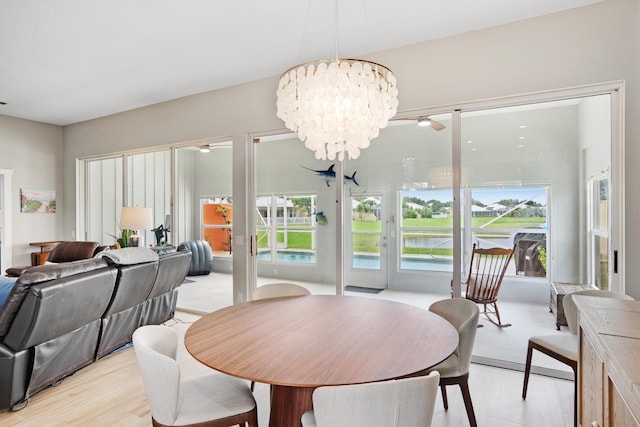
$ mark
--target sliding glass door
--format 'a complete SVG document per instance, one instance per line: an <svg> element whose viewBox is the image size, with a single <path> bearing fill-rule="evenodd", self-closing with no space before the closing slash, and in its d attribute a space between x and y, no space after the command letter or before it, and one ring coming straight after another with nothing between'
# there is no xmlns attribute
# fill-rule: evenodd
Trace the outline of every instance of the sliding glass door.
<svg viewBox="0 0 640 427"><path fill-rule="evenodd" d="M206 240L212 248L215 257L214 270L228 272L232 270L231 263L234 242L232 240L235 211L233 206L232 189L232 141L212 141L205 144L175 148L174 178L173 237L175 244L190 240Z"/></svg>
<svg viewBox="0 0 640 427"><path fill-rule="evenodd" d="M358 158L345 160L343 166L344 277L346 286L401 289L425 292L448 293L453 271L458 267L464 277L472 246L515 248L515 255L507 271L506 292L518 298L533 292L539 296L547 293L549 282L596 283L604 288L612 272L608 226L611 206L607 202L609 181L597 178L595 171L609 170L611 166L611 128L606 126L594 130L592 123L611 123L610 94L526 103L505 107L461 110L459 140L454 140L453 114L432 114L436 127L418 127L418 115L393 120ZM292 134L264 138L255 148L257 197L255 207L261 222L257 223L259 278L301 278L314 282L334 284L336 279L335 249L339 244L335 227L336 162L315 160L313 154ZM299 249L280 237L272 222L279 215L276 206L291 197L314 197L315 208L310 227L319 233L308 248L315 256L305 262L282 254ZM454 264L454 241L460 241L460 266ZM459 207L456 211L454 179L459 174ZM454 227L456 214L460 220L459 235ZM596 180L588 185L589 176Z"/></svg>
<svg viewBox="0 0 640 427"><path fill-rule="evenodd" d="M84 235L84 239L113 245L120 236L119 222L121 206L139 206L152 208L154 229L142 230L146 247L167 244L177 245L188 240L209 240L217 256L229 260L217 263L217 267L224 271L231 271L232 241L232 182L231 171L232 157L231 142L213 141L197 146L190 145L141 153L123 153L117 156L97 159L87 159L80 163L83 176L81 196L84 220L79 228ZM206 215L208 202L222 203L227 209L227 217L222 224L207 223L216 215ZM211 230L218 227L222 230L213 241Z"/></svg>
<svg viewBox="0 0 640 427"><path fill-rule="evenodd" d="M582 255L588 250L595 254L604 240L596 238L606 226L596 228L594 221L588 228L583 212L604 212L597 209L588 209L587 200L593 200L585 183L588 170L595 167L594 152L600 153L597 160L598 168L610 169L611 140L609 127L597 130L601 136L596 144L587 131L590 121L610 121L609 94L467 112L461 114L461 187L464 195L463 246L467 260L472 243L484 247L497 246L515 248L513 264L507 272L511 279L506 283L523 283L538 279L574 283L596 283L587 279L587 259ZM589 229L594 231L589 239Z"/></svg>

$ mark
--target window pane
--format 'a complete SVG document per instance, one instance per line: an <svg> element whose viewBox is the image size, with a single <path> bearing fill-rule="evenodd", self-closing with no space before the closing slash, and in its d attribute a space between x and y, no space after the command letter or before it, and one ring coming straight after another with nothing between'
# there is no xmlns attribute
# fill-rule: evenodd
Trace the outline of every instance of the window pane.
<svg viewBox="0 0 640 427"><path fill-rule="evenodd" d="M452 271L452 255L453 198L451 190L414 190L401 191L402 222L400 243L401 247L400 260L400 269L442 271Z"/></svg>
<svg viewBox="0 0 640 427"><path fill-rule="evenodd" d="M608 179L605 178L598 181L598 204L596 213L597 217L596 228L599 230L607 232L608 228L608 201L609 197L608 184Z"/></svg>
<svg viewBox="0 0 640 427"><path fill-rule="evenodd" d="M471 197L471 207L472 241L480 248L497 247L510 248L515 246L514 259L514 264L509 267L506 274L539 277L546 277L547 207L548 191L546 187L502 187L500 188L475 188L470 191Z"/></svg>
<svg viewBox="0 0 640 427"><path fill-rule="evenodd" d="M592 214L590 231L591 237L591 246L590 261L591 265L590 276L593 284L602 289L609 289L609 267L608 269L609 247L608 216L609 180L608 176L594 177L591 181L592 194L591 201L591 212Z"/></svg>
<svg viewBox="0 0 640 427"><path fill-rule="evenodd" d="M170 206L171 190L170 174L171 168L171 159L170 150L158 151L127 156L128 177L127 188L127 206L139 206L151 208L153 214L154 228L165 227L167 216L171 214ZM155 234L153 230L140 230L145 246L156 245L164 243L164 233Z"/></svg>
<svg viewBox="0 0 640 427"><path fill-rule="evenodd" d="M381 198L373 196L360 196L352 198L352 230L355 231L380 232L382 229L380 218L380 214Z"/></svg>
<svg viewBox="0 0 640 427"><path fill-rule="evenodd" d="M452 271L452 234L451 230L441 230L423 231L413 230L403 231L401 236L402 246L402 252L400 260L400 269L443 271Z"/></svg>
<svg viewBox="0 0 640 427"><path fill-rule="evenodd" d="M355 196L351 198L352 211L351 218L352 242L352 267L358 269L369 269L376 270L380 269L381 234L382 226L380 218L381 201L381 197L368 195L369 196Z"/></svg>
<svg viewBox="0 0 640 427"><path fill-rule="evenodd" d="M316 215L314 215L316 203L316 195L273 195L271 196L261 196L256 199L257 216L256 221L258 253L257 260L262 261L293 263L316 263Z"/></svg>
<svg viewBox="0 0 640 427"><path fill-rule="evenodd" d="M609 249L609 241L607 237L597 236L594 240L595 245L594 252L597 257L596 263L594 267L596 272L595 276L596 286L603 290L609 290L609 282L608 267L609 261L608 257Z"/></svg>
<svg viewBox="0 0 640 427"><path fill-rule="evenodd" d="M213 252L214 256L232 256L232 235L233 213L233 205L230 197L215 197L213 198L205 198L201 199L202 236L204 240L208 242Z"/></svg>
<svg viewBox="0 0 640 427"><path fill-rule="evenodd" d="M115 244L117 239L120 238L119 219L121 209L123 202L123 164L122 157L87 161L86 166L87 179L86 204L86 230L87 240Z"/></svg>

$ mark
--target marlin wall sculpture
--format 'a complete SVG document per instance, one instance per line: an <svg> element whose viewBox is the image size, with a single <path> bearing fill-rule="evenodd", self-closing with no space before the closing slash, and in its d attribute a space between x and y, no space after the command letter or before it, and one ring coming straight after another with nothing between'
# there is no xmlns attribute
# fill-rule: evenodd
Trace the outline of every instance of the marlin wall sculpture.
<svg viewBox="0 0 640 427"><path fill-rule="evenodd" d="M306 169L314 172L319 175L323 177L325 181L327 186L330 186L330 180L336 179L336 173L334 169L335 164L332 164L328 169L324 170L315 170L302 166L302 167ZM357 171L356 171L350 176L344 174L344 179L348 181L352 181L355 185L359 186L359 185L355 178Z"/></svg>

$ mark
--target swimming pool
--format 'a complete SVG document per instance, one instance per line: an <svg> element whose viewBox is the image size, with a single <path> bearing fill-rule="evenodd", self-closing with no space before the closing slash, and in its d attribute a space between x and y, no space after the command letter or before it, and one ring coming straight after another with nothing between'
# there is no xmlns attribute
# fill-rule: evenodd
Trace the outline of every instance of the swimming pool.
<svg viewBox="0 0 640 427"><path fill-rule="evenodd" d="M277 261L280 262L305 263L316 263L316 258L315 253L311 252L295 251L277 251ZM258 261L270 261L272 257L270 251L259 251L257 258Z"/></svg>
<svg viewBox="0 0 640 427"><path fill-rule="evenodd" d="M434 271L452 271L452 267L453 263L451 259L431 257L402 257L400 261L400 269ZM277 262L302 263L308 264L316 262L316 256L314 252L294 251L277 251ZM380 257L377 255L369 255L357 254L353 256L353 268L362 269L380 269ZM268 251L260 251L257 257L257 261L271 261L271 253Z"/></svg>

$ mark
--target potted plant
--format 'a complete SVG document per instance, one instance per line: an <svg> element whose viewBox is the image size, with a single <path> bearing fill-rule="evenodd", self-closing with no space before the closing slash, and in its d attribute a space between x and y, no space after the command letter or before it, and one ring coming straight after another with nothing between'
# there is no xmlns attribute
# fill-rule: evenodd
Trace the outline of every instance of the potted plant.
<svg viewBox="0 0 640 427"><path fill-rule="evenodd" d="M222 204L221 204L216 208L216 212L221 213L221 215L225 218L227 217L228 213L228 205Z"/></svg>
<svg viewBox="0 0 640 427"><path fill-rule="evenodd" d="M122 248L123 247L128 247L129 245L129 239L132 234L133 234L133 230L126 229L122 229L124 230L121 230L121 237L118 237L114 235L107 233L110 236L116 239L117 244Z"/></svg>

